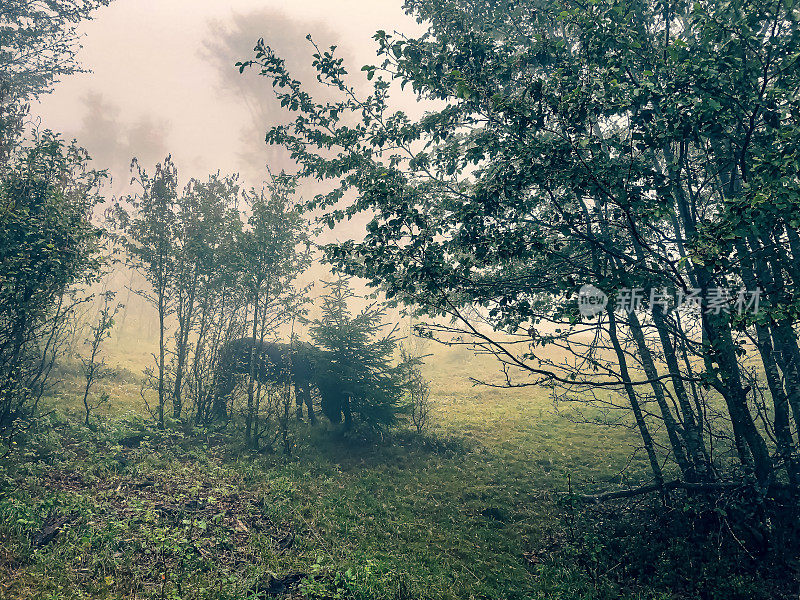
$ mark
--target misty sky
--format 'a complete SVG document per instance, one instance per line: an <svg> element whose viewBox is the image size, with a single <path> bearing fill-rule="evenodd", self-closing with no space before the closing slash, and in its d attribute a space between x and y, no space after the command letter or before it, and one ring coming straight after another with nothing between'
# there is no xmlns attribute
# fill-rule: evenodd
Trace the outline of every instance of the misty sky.
<svg viewBox="0 0 800 600"><path fill-rule="evenodd" d="M34 118L41 119L41 126L61 133L67 139L76 138L92 155L95 168L108 169L114 182L105 189L106 198L130 193L130 161L135 156L148 172L169 153L178 167L181 184L193 177L202 179L212 172L239 173L247 186L259 188L266 177L266 164L274 171L293 168L282 148L267 148L264 138L268 126L287 120L287 112L279 106L269 81L252 69L240 75L234 63L253 57L253 48L260 36L284 58L294 77L306 82L315 80L311 63L313 50L305 38L309 32L320 46L336 45L355 83L361 81L367 91L365 74L360 71L361 65L377 63L373 33L379 29L419 35L422 27L402 11L403 0L245 0L114 0L111 5L94 13L94 19L84 25L80 62L92 72L67 77L31 108ZM140 303L134 311L134 299L127 291L123 297L126 313L139 312L130 317L138 330L137 352L119 359L134 366L150 351L155 340L154 311ZM362 215L332 231L324 231L318 242L362 236L366 216ZM396 96L393 106L418 116L427 105L417 104L408 87L403 97ZM331 277L326 266L317 263L299 279L302 284ZM308 183L299 190L306 197L321 190L319 184ZM330 92L325 88L314 92L319 98Z"/></svg>
<svg viewBox="0 0 800 600"><path fill-rule="evenodd" d="M111 170L114 194L126 191L131 157L136 156L147 169L170 152L178 167L182 181L216 171L240 173L249 185L260 185L268 162L274 171L291 166L281 149L267 149L263 138L268 125L286 119L286 115L274 101L270 85L253 70L240 75L233 63L251 57L255 41L261 36L286 59L295 76L305 82L311 74L311 49L304 37L310 32L321 46L338 45L352 73L361 79L360 65L375 62L373 34L376 29L417 31L418 26L401 10L402 0L299 0L292 2L273 0L237 0L226 2L207 0L115 0L110 6L95 13L95 19L84 26L83 48L79 56L84 67L93 72L66 78L32 110L44 126L62 133L67 139L75 137L92 155L97 167Z"/></svg>
<svg viewBox="0 0 800 600"><path fill-rule="evenodd" d="M182 185L191 177L204 178L212 172L239 173L247 186L260 187L266 176L265 164L275 171L293 168L282 148L267 148L263 138L269 125L287 120L287 114L275 100L271 85L253 69L240 75L234 63L251 58L256 41L262 36L285 59L294 76L304 82L313 81L312 49L305 38L309 32L322 47L337 45L356 81L367 81L359 67L376 61L372 36L377 29L418 32L420 26L402 12L402 0L236 0L225 2L206 0L114 0L111 5L94 13L94 19L83 26L81 65L92 72L67 77L31 108L34 119L68 139L74 138L92 154L95 168L109 170L113 182L103 190L107 199L130 192L130 163L134 155L148 172L169 153L177 165ZM125 292L122 322L129 322L138 335L136 348L116 357L125 364L134 365L146 360L155 340L155 312ZM318 238L322 242L359 235L363 218ZM326 267L317 264L301 278L301 284L330 276ZM306 197L320 188L312 183L300 189ZM109 284L112 288L130 284L120 280Z"/></svg>

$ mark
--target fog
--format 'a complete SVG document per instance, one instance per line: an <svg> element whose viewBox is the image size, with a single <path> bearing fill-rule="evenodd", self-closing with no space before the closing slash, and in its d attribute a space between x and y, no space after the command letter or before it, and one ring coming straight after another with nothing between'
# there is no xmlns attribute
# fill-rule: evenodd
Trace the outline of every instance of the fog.
<svg viewBox="0 0 800 600"><path fill-rule="evenodd" d="M40 126L62 132L66 139L75 138L92 154L96 168L108 169L112 177L111 192L118 195L126 190L131 160L135 155L143 166L150 167L170 152L183 180L215 172L240 173L247 185L259 186L266 176L266 165L275 172L293 167L283 151L265 146L264 135L268 127L286 119L270 88L253 69L240 74L234 63L250 58L256 41L262 36L285 60L297 78L307 82L312 74L310 63L313 49L305 38L308 33L322 46L336 45L358 79L362 77L357 68L375 58L371 37L376 29L414 31L418 26L402 12L400 1L278 2L237 1L222 3L205 0L120 0L96 12L94 20L83 26L83 47L78 58L89 72L67 78L31 109Z"/></svg>

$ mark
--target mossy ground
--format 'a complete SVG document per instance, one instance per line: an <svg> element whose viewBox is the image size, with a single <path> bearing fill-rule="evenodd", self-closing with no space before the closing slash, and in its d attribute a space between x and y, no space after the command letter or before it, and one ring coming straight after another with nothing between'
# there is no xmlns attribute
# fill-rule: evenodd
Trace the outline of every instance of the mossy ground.
<svg viewBox="0 0 800 600"><path fill-rule="evenodd" d="M88 429L82 426L73 388L66 384L50 405L56 411L38 422L2 461L0 488L0 598L268 598L471 598L668 598L651 591L612 584L580 561L564 560L576 535L574 516L563 500L570 481L575 491L591 491L645 479L643 457L631 457L637 441L630 431L577 424L554 410L546 393L533 388L510 390L472 386L466 374L493 366L457 355L445 356L429 370L435 404L431 430L423 437L402 428L381 444L353 445L330 425L293 424L291 454L246 452L235 433L192 429L175 422L162 433L147 422L135 378L120 375L101 384L112 400Z"/></svg>

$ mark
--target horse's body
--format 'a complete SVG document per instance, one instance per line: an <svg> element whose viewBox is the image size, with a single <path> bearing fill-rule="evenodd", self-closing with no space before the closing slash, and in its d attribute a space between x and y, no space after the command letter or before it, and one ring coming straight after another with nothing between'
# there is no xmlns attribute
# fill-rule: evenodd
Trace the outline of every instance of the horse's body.
<svg viewBox="0 0 800 600"><path fill-rule="evenodd" d="M302 418L303 404L306 406L309 420L312 424L316 422L310 388L316 387L320 392L322 412L333 422L337 423L341 421L343 409L348 422L350 417L346 399L331 372L331 358L328 353L307 343L286 344L267 341L263 342L250 338L239 338L226 343L221 350L217 378L217 389L215 401L215 413L223 417L226 413L227 398L235 387L235 375L250 374L251 355L255 350L255 376L261 383L294 384L298 418Z"/></svg>

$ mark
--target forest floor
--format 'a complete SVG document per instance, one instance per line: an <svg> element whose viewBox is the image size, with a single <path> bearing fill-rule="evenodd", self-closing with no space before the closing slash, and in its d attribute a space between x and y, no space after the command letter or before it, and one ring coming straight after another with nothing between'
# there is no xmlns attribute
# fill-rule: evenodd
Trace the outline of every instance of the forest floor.
<svg viewBox="0 0 800 600"><path fill-rule="evenodd" d="M402 429L380 444L353 445L334 426L293 424L291 453L243 451L235 433L191 429L175 424L162 432L146 422L136 382L125 376L102 383L112 400L90 429L83 426L74 393L66 386L57 403L58 409L45 418L0 461L0 598L127 598L236 599L258 598L469 599L675 598L680 596L622 582L605 574L625 569L620 559L607 560L610 551L572 506L567 491L591 492L635 484L645 478L643 457L633 456L636 441L625 428L606 429L574 423L569 413L557 412L545 393L531 389L509 390L471 386L467 376L476 366L457 357L438 365L432 377L435 406L431 430L423 436ZM750 597L727 594L708 598ZM615 508L601 518L613 520Z"/></svg>

